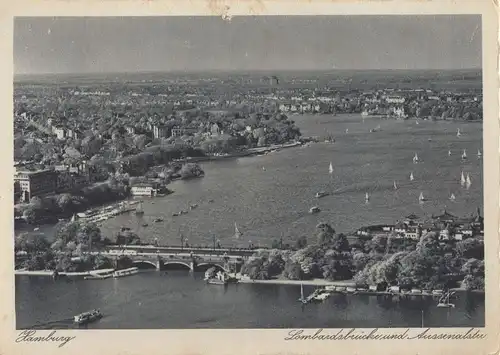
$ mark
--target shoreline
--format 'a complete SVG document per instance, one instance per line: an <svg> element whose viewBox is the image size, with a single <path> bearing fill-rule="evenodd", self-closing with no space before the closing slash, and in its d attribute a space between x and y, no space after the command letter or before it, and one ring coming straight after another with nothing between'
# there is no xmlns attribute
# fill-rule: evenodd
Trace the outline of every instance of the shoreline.
<svg viewBox="0 0 500 355"><path fill-rule="evenodd" d="M237 277L238 283L245 284L276 285L297 286L304 285L302 286L329 287L333 287L346 288L343 290L330 291L333 293L340 293L356 295L370 295L377 296L381 295L388 296L432 297L436 297L436 295L417 293L408 293L381 291L372 291L364 289L358 289L352 280L331 281L323 279L297 280L280 279L262 280L254 280L247 278ZM115 270L113 269L101 269L82 272L58 272L58 276L65 276L69 277L74 276L94 276L101 273L109 273ZM32 271L22 270L14 270L15 276L54 276L54 271L46 270L36 270ZM459 292L469 292L479 294L485 294L485 290L468 290L461 288L451 288L450 291ZM354 291L346 291L347 288L352 288L357 289Z"/></svg>

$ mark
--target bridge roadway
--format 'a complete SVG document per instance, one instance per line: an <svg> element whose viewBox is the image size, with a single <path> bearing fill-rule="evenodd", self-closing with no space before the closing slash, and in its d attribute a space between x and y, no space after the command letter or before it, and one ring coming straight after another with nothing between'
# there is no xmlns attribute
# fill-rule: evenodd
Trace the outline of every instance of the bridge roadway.
<svg viewBox="0 0 500 355"><path fill-rule="evenodd" d="M122 256L127 256L137 265L144 264L148 264L155 267L159 270L163 269L166 265L182 265L189 268L191 271L205 269L214 266L226 271L234 271L238 270L247 258L253 254L256 250L242 249L189 248L157 246L112 246L98 252L90 252L95 255L99 254L116 260Z"/></svg>
<svg viewBox="0 0 500 355"><path fill-rule="evenodd" d="M237 248L212 248L171 246L138 245L112 245L106 247L106 250L111 251L113 250L118 251L124 251L122 250L151 253L172 253L176 254L181 253L192 253L196 255L198 254L221 255L245 257L248 257L256 253L258 249ZM258 248L263 249L265 248Z"/></svg>

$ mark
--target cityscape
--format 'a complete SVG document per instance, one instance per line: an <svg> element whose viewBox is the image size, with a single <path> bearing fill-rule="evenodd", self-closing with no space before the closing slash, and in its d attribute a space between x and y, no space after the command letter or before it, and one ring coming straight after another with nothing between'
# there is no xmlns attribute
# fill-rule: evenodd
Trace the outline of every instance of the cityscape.
<svg viewBox="0 0 500 355"><path fill-rule="evenodd" d="M196 39L204 30L165 40L167 47L207 60L178 62L192 67L129 69L124 58L120 73L98 67L81 69L78 61L65 72L57 72L45 59L33 64L46 50L39 42L50 48L56 62L75 57L53 37L68 30L72 47L83 41L97 41L94 30L80 31L78 22L119 28L125 24L113 18L74 18L75 23L41 18L18 18L15 22L15 63L19 63L14 82L14 165L13 190L15 233L16 313L18 329L241 328L437 327L484 327L485 292L483 177L483 107L480 17L430 16L417 26L410 17L393 21L396 26L412 28L423 38L437 37L435 45L452 40L438 31L437 22L455 26L461 21L464 33L476 33L459 66L456 58L441 58L440 70L428 65L432 54L415 57L413 66L396 50L387 64L396 68L372 67L380 48L374 47L372 61L364 57L366 69L318 67L301 69L306 63L322 61L306 51L299 53L296 66L280 68L288 49L280 43L273 60L265 46L243 44L238 34L227 44L211 38L211 47L230 46L231 62L215 49L208 49ZM303 26L302 20L282 19L276 22L245 18L227 24L220 19L203 19L213 32L218 25L245 29L248 21L284 38L290 37L280 26ZM326 32L341 24L354 30L359 26L350 16L330 16L317 29ZM263 67L241 67L254 50L265 58ZM190 19L169 19L166 29L176 34ZM115 50L133 50L121 41L119 30L105 34L116 38ZM384 38L383 24L394 20L378 16L370 20ZM356 50L339 42L335 48L344 48L357 58ZM131 18L131 28L142 22L141 18ZM227 70L219 69L217 60L227 62Z"/></svg>

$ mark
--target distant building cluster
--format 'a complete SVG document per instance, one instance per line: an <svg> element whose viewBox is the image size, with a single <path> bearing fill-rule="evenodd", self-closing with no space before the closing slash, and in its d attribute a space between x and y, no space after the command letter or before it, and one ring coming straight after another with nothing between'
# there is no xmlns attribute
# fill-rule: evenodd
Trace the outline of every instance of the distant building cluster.
<svg viewBox="0 0 500 355"><path fill-rule="evenodd" d="M402 220L393 225L378 225L362 227L355 233L359 236L365 236L365 237L378 235L389 236L396 239L409 239L418 240L427 233L432 232L438 233L441 240L455 240L460 241L471 237L484 236L484 220L478 208L476 216L464 217L460 218L445 211L440 215L432 216L429 220L423 221L413 213Z"/></svg>

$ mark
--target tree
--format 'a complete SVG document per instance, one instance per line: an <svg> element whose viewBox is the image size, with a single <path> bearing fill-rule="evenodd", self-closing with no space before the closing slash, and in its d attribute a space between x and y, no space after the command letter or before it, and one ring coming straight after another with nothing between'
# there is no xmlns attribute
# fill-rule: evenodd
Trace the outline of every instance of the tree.
<svg viewBox="0 0 500 355"><path fill-rule="evenodd" d="M348 242L347 238L344 234L340 233L341 234L336 234L332 237L332 241L331 244L332 248L339 252L345 252L350 250L349 242Z"/></svg>
<svg viewBox="0 0 500 355"><path fill-rule="evenodd" d="M188 163L183 165L179 172L180 175L182 179L188 179L201 176L205 174L204 173L200 166L197 164L192 163Z"/></svg>
<svg viewBox="0 0 500 355"><path fill-rule="evenodd" d="M456 243L456 247L457 253L462 257L468 259L472 258L477 259L484 259L484 242L475 238L469 238L462 241Z"/></svg>
<svg viewBox="0 0 500 355"><path fill-rule="evenodd" d="M306 247L307 245L307 238L304 236L300 236L295 243L296 250L297 249L301 249Z"/></svg>
<svg viewBox="0 0 500 355"><path fill-rule="evenodd" d="M317 231L316 235L318 242L318 244L328 244L332 243L334 235L335 235L335 231L329 224L325 223L321 223L316 226Z"/></svg>
<svg viewBox="0 0 500 355"><path fill-rule="evenodd" d="M302 280L303 278L303 274L301 266L298 262L295 262L289 259L285 262L284 272L283 270L283 276L291 280Z"/></svg>

